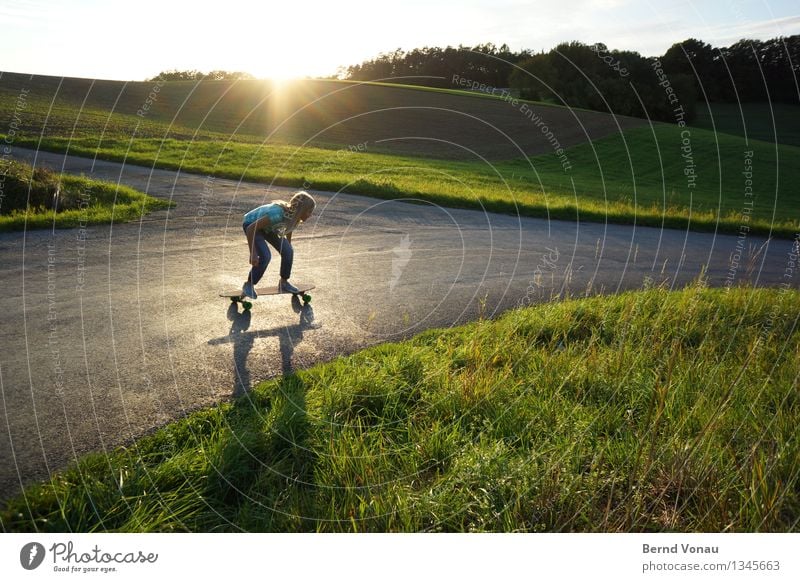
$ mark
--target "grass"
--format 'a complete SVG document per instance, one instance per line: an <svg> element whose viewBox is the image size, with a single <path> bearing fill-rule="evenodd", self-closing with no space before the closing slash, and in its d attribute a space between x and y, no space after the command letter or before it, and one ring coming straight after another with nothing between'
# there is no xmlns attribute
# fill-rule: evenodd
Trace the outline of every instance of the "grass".
<svg viewBox="0 0 800 582"><path fill-rule="evenodd" d="M800 108L797 104L765 103L743 103L739 104L713 103L708 106L704 103L697 103L697 117L694 123L697 127L749 138L749 139L794 146L800 146Z"/></svg>
<svg viewBox="0 0 800 582"><path fill-rule="evenodd" d="M421 199L448 206L555 219L582 220L647 226L738 233L744 224L753 233L790 238L800 229L800 190L800 148L781 146L779 161L775 157L775 145L752 140L747 146L741 138L692 128L689 137L697 178L692 189L684 172L688 164L681 156L682 130L675 126L661 124L632 130L566 150L571 170L565 173L560 160L553 155L492 163L436 160L373 153L280 145L200 140L104 138L18 138L18 143L45 149L132 163L279 185L348 192L392 199ZM752 151L753 197L745 196L745 151Z"/></svg>
<svg viewBox="0 0 800 582"><path fill-rule="evenodd" d="M134 189L109 182L91 179L82 176L60 175L44 168L33 168L29 165L11 160L3 160L0 205L0 232L42 228L67 228L114 222L124 222L136 219L154 210L173 207L174 203L149 196Z"/></svg>
<svg viewBox="0 0 800 582"><path fill-rule="evenodd" d="M515 98L520 102L535 104L545 104L545 101L537 101L522 99L515 97L515 92L501 93L500 91L505 88L483 85L488 89L494 89L497 93L491 93L478 90L460 89L390 82L372 81L336 80L318 79L314 82L323 83L329 83L345 85L361 85L392 88L402 88L417 91L426 91L453 95L458 96L465 96L504 101ZM452 83L452 76L448 77L440 77L441 80ZM454 86L461 86L456 82Z"/></svg>
<svg viewBox="0 0 800 582"><path fill-rule="evenodd" d="M482 320L460 328L428 331L407 342L384 345L261 384L239 400L195 413L107 456L93 454L8 502L0 514L4 531L604 531L796 532L800 518L800 460L798 380L800 376L800 292L786 289L708 289L700 282L675 293L655 288L608 297L585 298L509 311L497 320Z"/></svg>
<svg viewBox="0 0 800 582"><path fill-rule="evenodd" d="M501 133L464 125L465 116L437 117L436 134L463 144L485 144L486 159L444 159L445 153L454 150L430 140L386 140L380 136L427 135L431 129L409 123L422 109L407 119L400 116L403 105L470 112L503 130L530 144L537 125L500 99L477 99L446 91L427 91L403 87L314 81L299 83L281 99L271 86L262 82L170 83L163 86L147 115L135 115L154 83L123 83L68 79L57 94L50 79L5 75L0 80L0 112L19 122L16 133L0 135L21 146L218 176L306 188L349 192L384 198L419 198L441 205L539 217L734 233L742 231L791 239L800 227L800 148L689 127L685 145L680 127L662 124L626 129L621 133L568 148L561 159L552 152L527 158L492 157L510 151ZM752 197L745 195L745 155L752 150ZM364 111L392 110L388 118L363 115ZM30 82L35 86L22 102L18 93ZM779 120L793 116L780 108ZM363 144L361 151L351 152L355 143ZM691 164L681 155L691 154ZM431 124L429 118L414 121Z"/></svg>
<svg viewBox="0 0 800 582"><path fill-rule="evenodd" d="M38 136L109 137L166 137L182 139L215 139L300 144L337 147L401 136L425 136L439 139L425 140L390 139L382 144L385 151L459 160L469 157L467 150L449 145L448 141L468 146L493 160L518 154L518 146L524 151L541 150L541 140L531 133L518 108L496 97L454 90L428 90L405 85L307 80L277 84L265 81L192 81L127 83L108 81L0 74L0 123L7 119L19 133ZM554 127L568 122L567 132L580 130L571 113L562 107L544 107L555 119L549 119ZM607 133L614 129L603 115L578 115L594 136L599 126ZM525 106L536 107L531 101Z"/></svg>

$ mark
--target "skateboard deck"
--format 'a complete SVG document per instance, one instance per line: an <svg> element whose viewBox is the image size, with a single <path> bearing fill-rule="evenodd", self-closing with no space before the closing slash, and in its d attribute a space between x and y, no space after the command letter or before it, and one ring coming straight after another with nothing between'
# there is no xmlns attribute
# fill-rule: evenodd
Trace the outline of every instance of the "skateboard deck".
<svg viewBox="0 0 800 582"><path fill-rule="evenodd" d="M312 284L294 284L298 291L297 293L282 292L278 290L277 285L269 287L260 288L256 288L256 292L259 297L263 296L287 294L299 297L307 304L311 301L311 296L308 292L316 287ZM241 289L232 289L224 291L218 296L228 298L234 303L241 303L244 309L248 310L253 306L250 298L242 296Z"/></svg>

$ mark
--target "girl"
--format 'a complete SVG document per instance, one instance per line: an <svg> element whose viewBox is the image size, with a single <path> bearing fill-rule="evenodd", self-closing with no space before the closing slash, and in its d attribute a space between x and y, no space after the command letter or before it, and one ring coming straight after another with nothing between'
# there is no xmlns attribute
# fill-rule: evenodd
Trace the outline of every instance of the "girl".
<svg viewBox="0 0 800 582"><path fill-rule="evenodd" d="M257 295L255 287L265 273L271 257L267 241L281 254L280 281L278 287L279 292L297 293L297 289L289 282L293 261L293 249L291 245L292 232L301 223L309 219L316 206L314 199L306 192L300 191L295 194L288 203L280 201L263 205L244 214L243 227L250 251L250 263L252 267L249 276L242 289L242 295L255 299Z"/></svg>

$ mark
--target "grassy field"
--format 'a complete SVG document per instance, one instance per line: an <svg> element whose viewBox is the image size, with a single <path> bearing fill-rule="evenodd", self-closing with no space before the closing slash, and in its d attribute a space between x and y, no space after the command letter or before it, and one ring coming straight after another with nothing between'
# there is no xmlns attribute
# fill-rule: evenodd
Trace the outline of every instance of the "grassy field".
<svg viewBox="0 0 800 582"><path fill-rule="evenodd" d="M150 139L44 138L17 142L40 148L131 163L282 185L364 194L385 198L419 198L443 205L539 217L582 220L735 233L745 224L752 232L791 239L800 227L800 148L781 146L780 164L775 158L775 145L754 141L746 146L742 138L691 128L690 139L695 188L688 188L687 161L681 155L683 129L662 124L649 128L640 128L567 150L571 170L565 173L561 161L553 155L485 164L473 162L434 160L356 151L204 140L200 141ZM745 163L752 167L753 197L745 195Z"/></svg>
<svg viewBox="0 0 800 582"><path fill-rule="evenodd" d="M388 344L262 384L237 401L196 413L108 456L92 455L43 484L30 487L0 512L4 531L670 531L738 532L797 531L800 515L800 458L798 388L800 373L800 292L783 289L707 290L701 281L679 292L656 289L554 303L510 311L497 320L482 320L460 328L430 331L404 343Z"/></svg>
<svg viewBox="0 0 800 582"><path fill-rule="evenodd" d="M0 205L0 231L22 230L37 228L67 228L113 222L124 222L136 219L154 210L170 208L174 203L152 197L128 187L108 182L68 175L60 175L43 168L35 169L26 164L5 159L0 168L2 175Z"/></svg>
<svg viewBox="0 0 800 582"><path fill-rule="evenodd" d="M671 125L631 126L619 134L609 115L581 112L608 135L586 143L585 136L558 156L545 139L545 153L534 154L541 147L542 133L533 120L502 100L438 91L420 91L412 88L308 81L279 90L260 82L167 83L159 89L146 115L135 115L154 84L69 80L55 91L53 78L26 79L5 75L0 80L0 112L19 120L15 133L0 136L22 146L221 176L290 186L358 193L387 198L419 198L445 205L532 216L736 233L746 226L753 233L791 238L800 228L800 147L774 144L696 128L681 129ZM571 135L565 108L543 107L536 109L560 136ZM21 109L19 95L25 84L33 84ZM509 146L508 137L518 138L519 149ZM454 148L451 141L474 149ZM437 115L427 119L422 111ZM751 179L742 174L752 169Z"/></svg>
<svg viewBox="0 0 800 582"><path fill-rule="evenodd" d="M732 104L714 103L709 106L699 102L697 109L697 118L693 125L710 130L716 128L716 131L768 142L794 146L800 146L800 106L787 104L753 103Z"/></svg>
<svg viewBox="0 0 800 582"><path fill-rule="evenodd" d="M150 137L184 139L215 139L310 145L318 147L346 147L368 142L386 153L448 159L475 159L475 153L488 159L503 159L552 151L550 145L516 106L497 98L462 91L430 90L400 85L308 80L277 84L267 81L224 81L124 82L5 74L0 75L0 133L5 133L1 120L12 119L17 111L21 130L31 136L120 137ZM615 132L618 124L624 128L642 125L642 121L630 118L613 119L601 113L570 110L527 102L526 106L534 109L553 127L564 147Z"/></svg>

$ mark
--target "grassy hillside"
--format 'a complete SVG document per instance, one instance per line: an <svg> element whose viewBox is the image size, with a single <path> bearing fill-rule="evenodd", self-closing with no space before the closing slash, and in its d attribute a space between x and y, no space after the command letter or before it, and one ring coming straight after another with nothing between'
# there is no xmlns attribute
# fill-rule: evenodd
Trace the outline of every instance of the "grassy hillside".
<svg viewBox="0 0 800 582"><path fill-rule="evenodd" d="M742 226L756 232L792 238L800 227L800 148L752 140L748 144L743 138L694 128L682 129L676 126L659 124L650 128L635 129L568 150L570 162L578 170L574 172L576 195L581 202L591 200L598 204L628 202L635 210L637 223L656 225L662 216L664 225L683 228L689 223L693 229L738 232ZM543 156L535 160L535 166L544 176L545 190L557 190L555 177L559 175L560 165L551 157ZM524 168L527 164L517 161L517 167Z"/></svg>
<svg viewBox="0 0 800 582"><path fill-rule="evenodd" d="M265 383L237 401L197 413L108 456L94 455L9 502L0 515L4 531L726 531L797 531L800 515L800 458L798 388L800 373L800 295L797 291L738 288L712 291L698 284L676 293L658 289L549 304L509 312L496 321L480 321L461 328L425 332L409 342L385 345Z"/></svg>
<svg viewBox="0 0 800 582"><path fill-rule="evenodd" d="M690 142L694 188L686 175L687 161L682 155L682 129L661 124L648 128L640 128L569 149L566 154L572 169L565 173L561 161L553 155L490 164L382 155L367 151L332 150L205 140L198 141L147 139L48 138L27 140L18 137L19 144L124 162L282 185L365 194L385 198L421 198L441 205L557 219L597 221L736 233L744 226L752 233L792 238L800 227L800 148L781 146L776 160L774 145L753 141L747 146L742 138L691 128ZM751 164L751 196L745 191L745 166Z"/></svg>
<svg viewBox="0 0 800 582"><path fill-rule="evenodd" d="M219 81L127 82L34 76L5 73L0 74L0 119L11 117L17 97L25 90L27 105L23 116L24 130L32 135L132 137L136 137L226 139L240 141L303 144L326 147L347 147L366 142L386 153L419 155L447 159L474 159L474 152L491 160L552 151L551 145L520 111L521 105L462 91L431 91L409 86L309 80L277 84L267 81ZM639 119L619 118L616 122L603 114L526 103L552 125L563 148L617 131L617 123L626 128L643 124Z"/></svg>
<svg viewBox="0 0 800 582"><path fill-rule="evenodd" d="M800 146L800 106L787 104L753 103L730 104L724 103L713 103L707 106L701 103L697 108L698 116L693 125L706 129L715 129L719 132L778 144Z"/></svg>
<svg viewBox="0 0 800 582"><path fill-rule="evenodd" d="M800 148L773 144L700 129L661 124L633 127L558 152L545 138L537 118L528 118L507 102L448 92L308 80L280 90L260 82L169 83L161 87L146 116L137 116L132 108L139 107L154 84L81 81L65 80L51 104L29 95L13 140L18 145L199 173L313 189L338 190L387 198L420 198L444 205L533 216L736 233L742 232L791 238L800 228ZM564 108L540 107L535 110L550 122L555 136L575 136L575 118ZM13 117L18 98L11 99L26 79L5 75L0 80L0 110ZM498 130L528 136L520 143L535 151L545 139L545 153L528 157L523 149L508 150L509 142ZM37 77L38 94L53 90L51 78ZM592 112L595 121L613 125L613 118ZM310 143L327 147L296 146L288 142L310 138ZM423 110L438 116L436 123L422 115ZM74 107L77 97L85 98L84 108ZM452 144L478 148L474 153ZM383 111L375 118L368 110ZM511 154L511 159L490 158ZM475 134L474 122L483 127ZM255 107L267 95L263 106Z"/></svg>

